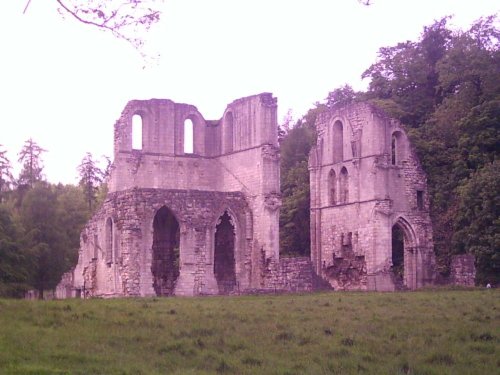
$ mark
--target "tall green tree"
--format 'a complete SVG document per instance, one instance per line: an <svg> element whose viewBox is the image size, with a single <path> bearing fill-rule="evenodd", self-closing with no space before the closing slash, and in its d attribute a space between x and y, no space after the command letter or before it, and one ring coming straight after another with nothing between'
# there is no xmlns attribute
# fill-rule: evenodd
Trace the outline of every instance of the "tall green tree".
<svg viewBox="0 0 500 375"><path fill-rule="evenodd" d="M6 155L7 151L1 149L4 146L0 145L0 204L3 202L3 194L8 190L10 185L13 180L13 177L11 171L12 167L10 161Z"/></svg>
<svg viewBox="0 0 500 375"><path fill-rule="evenodd" d="M42 148L30 137L24 144L18 155L19 156L18 161L23 165L18 180L18 185L32 188L36 182L43 180L43 164L41 156L46 150Z"/></svg>
<svg viewBox="0 0 500 375"><path fill-rule="evenodd" d="M417 127L424 123L437 105L442 101L441 93L437 87L438 79L437 64L444 55L451 37L451 32L446 26L448 16L425 28L419 42L406 41L391 47L380 48L378 61L370 66L362 75L363 78L369 78L370 82L367 97L380 107L410 127Z"/></svg>
<svg viewBox="0 0 500 375"><path fill-rule="evenodd" d="M22 297L25 291L29 289L28 280L29 282L29 257L23 252L19 243L20 233L14 222L12 212L5 206L0 204L0 297Z"/></svg>
<svg viewBox="0 0 500 375"><path fill-rule="evenodd" d="M80 179L79 184L83 190L86 202L87 202L89 211L92 211L93 205L95 206L98 191L99 187L103 180L103 173L93 158L91 153L87 152L77 169L79 174Z"/></svg>
<svg viewBox="0 0 500 375"><path fill-rule="evenodd" d="M326 109L325 105L318 105L312 109L291 128L286 131L280 143L281 159L281 169L280 174L282 198L282 206L280 212L280 254L285 255L309 255L310 251L310 195L308 161L309 152L316 139L316 134L314 126L317 115Z"/></svg>
<svg viewBox="0 0 500 375"><path fill-rule="evenodd" d="M20 208L20 216L24 231L23 245L31 259L31 268L29 273L31 285L39 291L39 295L42 299L44 291L54 289L64 272L68 270L72 262L71 248L66 234L61 227L62 222L58 219L57 200L57 195L54 188L47 183L39 182L27 191Z"/></svg>

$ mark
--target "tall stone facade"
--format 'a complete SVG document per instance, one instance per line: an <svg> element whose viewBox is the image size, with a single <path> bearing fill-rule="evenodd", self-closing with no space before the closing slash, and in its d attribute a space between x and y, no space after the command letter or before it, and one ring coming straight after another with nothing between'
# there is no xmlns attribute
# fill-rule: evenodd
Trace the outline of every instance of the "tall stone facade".
<svg viewBox="0 0 500 375"><path fill-rule="evenodd" d="M311 193L311 255L314 271L337 290L372 290L387 291L403 289L416 289L432 282L434 275L434 259L432 234L426 178L406 135L400 124L369 104L353 104L338 110L332 110L321 114L316 121L317 145L311 150L309 162Z"/></svg>
<svg viewBox="0 0 500 375"><path fill-rule="evenodd" d="M184 296L272 291L307 291L328 286L338 290L374 290L385 291L419 288L434 281L434 257L426 178L400 124L369 104L357 104L323 113L317 119L317 144L311 151L309 161L311 193L311 258L279 258L279 209L281 202L279 179L279 151L277 137L277 101L271 94L265 93L236 100L227 106L220 120L205 120L196 107L164 99L134 100L127 104L114 128L114 159L108 184L109 192L101 208L95 213L82 232L78 263L73 271L64 276L56 291L56 297Z"/></svg>
<svg viewBox="0 0 500 375"><path fill-rule="evenodd" d="M194 295L228 293L256 289L275 288L279 270L279 207L281 203L279 181L279 152L277 138L276 100L271 94L266 93L237 100L228 105L220 120L206 121L196 107L163 99L133 100L127 104L114 128L114 156L109 183L109 192L103 205L91 219L82 233L78 264L71 274L72 295L111 297L116 296Z"/></svg>

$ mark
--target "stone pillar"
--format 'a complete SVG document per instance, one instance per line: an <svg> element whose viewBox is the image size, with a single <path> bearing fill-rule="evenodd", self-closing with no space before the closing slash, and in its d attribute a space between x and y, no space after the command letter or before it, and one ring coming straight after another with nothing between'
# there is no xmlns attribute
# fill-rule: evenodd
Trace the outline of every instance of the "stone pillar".
<svg viewBox="0 0 500 375"><path fill-rule="evenodd" d="M197 270L195 248L195 228L186 228L186 223L181 223L180 242L180 255L179 276L177 280L174 295L179 296L191 296L195 295L195 282Z"/></svg>

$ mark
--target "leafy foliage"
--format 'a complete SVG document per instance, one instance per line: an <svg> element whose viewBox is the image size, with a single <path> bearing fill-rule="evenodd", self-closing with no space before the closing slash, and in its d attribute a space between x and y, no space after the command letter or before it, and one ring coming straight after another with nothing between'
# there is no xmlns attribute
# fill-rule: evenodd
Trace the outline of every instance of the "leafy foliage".
<svg viewBox="0 0 500 375"><path fill-rule="evenodd" d="M282 206L280 213L280 254L285 255L308 255L310 251L310 236L309 232L310 218L309 210L310 204L309 174L307 161L310 150L316 139L314 127L316 116L327 108L323 105L318 105L310 111L290 129L286 131L280 145L281 149L281 175Z"/></svg>
<svg viewBox="0 0 500 375"><path fill-rule="evenodd" d="M306 117L325 107L334 108L360 100L368 100L402 122L406 127L428 178L435 247L439 271L445 275L448 271L450 257L457 253L470 252L476 255L477 280L482 283L486 280L498 282L499 238L491 233L498 233L498 197L500 193L500 181L497 173L500 148L500 54L499 31L495 26L498 20L496 15L478 20L468 31L452 31L447 26L448 16L425 28L419 40L402 42L394 46L380 48L377 60L361 76L370 80L367 92L356 92L347 84L330 92L324 105L317 105ZM281 172L283 200L280 239L282 253L307 253L301 249L309 245L301 238L309 238L308 202L309 190L307 178L307 154L312 143L314 122L304 119L282 137L282 161Z"/></svg>
<svg viewBox="0 0 500 375"><path fill-rule="evenodd" d="M42 181L42 167L40 159L41 152L45 152L31 139L26 141L20 154L20 159L24 164L17 186L6 194L0 206L0 296L21 297L27 289L36 288L42 298L44 290L54 289L63 274L76 264L79 245L80 232L90 216L90 208L87 203L87 198L80 187L69 185L55 185ZM102 174L98 168L95 173Z"/></svg>
<svg viewBox="0 0 500 375"><path fill-rule="evenodd" d="M483 285L487 283L498 284L500 280L500 196L498 192L498 184L500 180L500 160L495 160L472 174L468 180L458 188L459 202L453 237L455 249L459 252L469 252L475 255L477 265L482 272L478 275L477 282Z"/></svg>

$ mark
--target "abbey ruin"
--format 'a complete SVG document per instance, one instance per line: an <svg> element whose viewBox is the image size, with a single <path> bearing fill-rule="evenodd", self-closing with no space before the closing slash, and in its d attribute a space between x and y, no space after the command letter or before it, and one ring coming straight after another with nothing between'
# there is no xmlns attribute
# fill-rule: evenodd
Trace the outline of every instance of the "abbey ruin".
<svg viewBox="0 0 500 375"><path fill-rule="evenodd" d="M65 275L58 289L59 296L94 296L98 297L232 294L274 290L310 291L319 282L341 290L378 290L415 289L432 282L434 262L426 178L400 124L368 104L356 104L337 111L324 112L317 120L318 139L309 159L311 191L311 258L279 258L279 210L281 203L279 176L279 148L277 136L277 101L271 94L265 93L236 100L227 106L220 120L205 120L196 107L164 99L134 100L128 103L114 127L114 155L107 199L82 231L78 264L73 271Z"/></svg>
<svg viewBox="0 0 500 375"><path fill-rule="evenodd" d="M400 124L369 104L357 104L321 114L316 122L317 144L311 151L309 161L311 192L311 257L315 272L330 283L335 289L348 290L372 290L389 291L402 288L413 289L432 283L434 276L434 259L432 233L426 178L406 135Z"/></svg>

